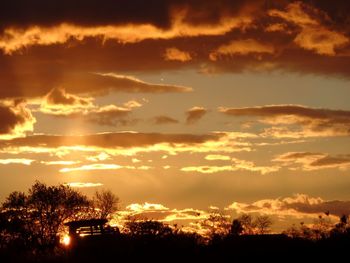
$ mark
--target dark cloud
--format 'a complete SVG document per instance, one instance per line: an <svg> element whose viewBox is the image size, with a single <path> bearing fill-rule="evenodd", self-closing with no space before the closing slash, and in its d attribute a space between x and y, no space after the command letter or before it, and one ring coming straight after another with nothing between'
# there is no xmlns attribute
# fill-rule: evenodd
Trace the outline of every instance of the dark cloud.
<svg viewBox="0 0 350 263"><path fill-rule="evenodd" d="M184 91L178 88L162 87L147 87L140 84L132 85L125 80L116 80L107 75L99 76L90 72L150 71L193 67L200 68L202 72L216 72L271 71L278 70L350 77L349 19L347 15L350 9L349 4L343 3L335 5L328 1L302 1L304 4L295 4L295 1L230 1L226 0L214 1L151 1L146 3L142 1L80 1L76 2L66 1L53 2L35 1L18 1L4 2L0 11L3 29L12 26L25 30L31 26L57 26L64 22L73 24L82 28L59 32L59 27L46 36L45 30L25 39L25 31L19 31L13 36L0 34L0 48L12 44L15 51L9 55L0 54L0 88L0 98L12 97L40 96L49 92L52 88L61 87L74 94L78 90L89 92L93 89L99 92L109 89L127 92L147 92ZM98 26L126 26L129 22L138 25L150 24L161 30L154 36L143 28L137 31L127 30L135 39L129 42L116 36L108 37L113 30L104 34L101 28L101 35L89 32L79 32ZM164 50L171 47L191 53L191 60L185 63L164 59ZM312 25L305 25L299 18L310 19ZM243 25L230 20L247 18ZM171 21L175 18L181 18L181 25L176 25ZM241 49L243 43L249 43L249 48ZM45 41L51 37L57 37L55 41ZM66 37L71 33L75 35L71 37ZM283 30L278 30L278 23ZM274 26L274 30L266 30Z"/></svg>
<svg viewBox="0 0 350 263"><path fill-rule="evenodd" d="M328 156L328 155L314 161L310 163L310 166L319 167L334 167L338 166L349 165L350 163L350 156Z"/></svg>
<svg viewBox="0 0 350 263"><path fill-rule="evenodd" d="M225 108L220 112L233 116L261 116L265 117L285 115L290 115L308 118L317 119L330 119L343 120L347 122L350 121L350 111L336 110L327 109L311 108L303 106L297 105L283 105L270 105L257 107L235 108Z"/></svg>
<svg viewBox="0 0 350 263"><path fill-rule="evenodd" d="M3 135L12 137L23 136L25 131L33 131L33 124L35 123L35 119L32 115L29 109L26 108L23 101L15 101L12 103L4 104L0 104L0 121L1 119L0 128L0 138L2 134Z"/></svg>
<svg viewBox="0 0 350 263"><path fill-rule="evenodd" d="M153 145L161 143L166 143L173 144L177 143L182 144L198 144L210 141L216 141L223 135L215 134L196 135L192 134L172 134L150 133L135 133L125 132L123 133L108 133L91 135L81 136L68 136L40 135L28 136L25 138L18 138L6 141L0 141L0 148L28 146L31 147L44 147L53 148L63 146L74 146L78 145L85 146L92 146L106 148L120 148L141 147Z"/></svg>
<svg viewBox="0 0 350 263"><path fill-rule="evenodd" d="M152 0L148 1L136 0L131 1L127 0L123 0L115 1L111 0L101 1L94 0L80 1L80 0L72 2L67 0L57 1L56 0L49 2L42 0L27 1L23 0L16 0L12 1L7 1L2 3L0 14L2 18L2 27L14 26L23 27L34 25L41 25L48 26L58 24L63 22L83 25L87 26L96 25L101 25L127 23L151 23L163 27L169 26L169 6L173 1L162 1Z"/></svg>
<svg viewBox="0 0 350 263"><path fill-rule="evenodd" d="M311 157L315 156L317 157L321 155L321 156L324 154L320 153L304 152L290 152L285 154L284 154L278 157L279 160L290 160L301 159L307 157Z"/></svg>
<svg viewBox="0 0 350 263"><path fill-rule="evenodd" d="M14 0L3 2L0 14L2 18L2 27L15 26L22 27L34 25L43 25L48 26L58 24L63 22L87 26L117 24L136 23L134 24L147 23L152 24L162 28L168 27L171 22L171 12L174 10L187 9L190 14L186 19L186 22L196 24L205 22L208 23L216 23L220 18L220 14L224 12L230 14L238 14L245 6L250 6L251 10L255 6L263 6L260 1L254 0L249 2L241 0L237 1L221 0L216 1L204 0L151 0L147 1L139 0L120 0L116 1L112 0L98 1L99 0L73 1L66 0L58 1L54 0L49 3L43 0L34 0L29 2L24 0Z"/></svg>
<svg viewBox="0 0 350 263"><path fill-rule="evenodd" d="M188 87L173 85L148 83L131 76L120 75L108 73L105 74L93 73L70 70L63 65L59 65L53 60L51 70L47 71L46 67L50 67L51 61L43 64L36 60L32 61L24 59L24 61L18 63L17 67L6 67L0 74L1 78L0 82L1 86L7 88L0 88L0 98L15 98L20 97L27 98L44 96L49 93L47 98L49 103L66 104L76 102L77 98L74 94L85 94L102 95L111 92L142 93L163 93L174 92L176 93L189 92L193 89Z"/></svg>
<svg viewBox="0 0 350 263"><path fill-rule="evenodd" d="M283 124L287 125L296 124L304 128L305 136L312 135L321 135L321 134L329 136L346 135L350 135L350 111L317 108L313 108L297 105L268 105L266 106L238 108L222 108L218 110L227 115L237 117L262 117L261 122L272 124Z"/></svg>
<svg viewBox="0 0 350 263"><path fill-rule="evenodd" d="M332 201L325 201L314 204L306 203L299 203L285 204L285 207L288 208L294 209L300 212L307 213L315 213L322 214L326 213L326 212L336 216L349 215L350 213L350 201L341 201L336 200Z"/></svg>
<svg viewBox="0 0 350 263"><path fill-rule="evenodd" d="M161 116L157 116L153 118L154 125L155 124L159 125L166 124L174 124L179 123L179 121L171 117L163 115L159 115Z"/></svg>
<svg viewBox="0 0 350 263"><path fill-rule="evenodd" d="M186 115L187 115L186 119L186 123L189 124L193 124L200 120L200 119L204 117L204 116L207 112L207 110L205 108L201 107L194 107L186 111Z"/></svg>
<svg viewBox="0 0 350 263"><path fill-rule="evenodd" d="M291 167L296 165L302 169L307 171L314 170L330 168L337 168L345 170L350 167L350 155L332 155L324 153L300 152L287 152L276 157L274 160L275 161L279 162L285 166Z"/></svg>
<svg viewBox="0 0 350 263"><path fill-rule="evenodd" d="M65 90L62 88L54 88L47 94L46 98L46 102L49 104L53 104L70 105L76 105L76 104L84 106L89 104L91 100L82 98L71 94L67 94Z"/></svg>

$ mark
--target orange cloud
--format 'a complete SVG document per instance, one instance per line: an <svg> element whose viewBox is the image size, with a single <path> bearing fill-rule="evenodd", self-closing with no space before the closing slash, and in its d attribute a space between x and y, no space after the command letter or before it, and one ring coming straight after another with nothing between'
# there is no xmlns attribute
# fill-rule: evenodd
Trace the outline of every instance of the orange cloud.
<svg viewBox="0 0 350 263"><path fill-rule="evenodd" d="M67 93L64 88L54 88L45 96L41 104L40 111L46 114L61 116L66 116L85 111L94 107L93 102L94 99L86 97L86 98L82 97L72 94Z"/></svg>
<svg viewBox="0 0 350 263"><path fill-rule="evenodd" d="M54 88L47 94L45 98L47 104L52 104L57 105L55 104L64 105L78 105L87 106L91 104L92 98L86 98L80 97L76 95L70 94L67 93L64 88Z"/></svg>
<svg viewBox="0 0 350 263"><path fill-rule="evenodd" d="M215 154L230 153L244 151L251 151L251 143L245 141L248 138L256 138L256 135L247 133L221 132L201 135L189 134L169 134L147 133L123 132L125 133L108 133L80 136L57 136L41 135L29 136L25 138L9 140L11 141L0 141L0 153L13 154L46 154L60 158L65 158L68 160L77 159L77 156L81 156L81 160L85 159L94 162L99 162L107 160L115 156L134 156L141 153L159 153L162 155L176 155L182 153L198 153ZM125 169L151 169L152 167L134 167L124 167ZM93 166L89 166L78 169L86 169L97 168ZM78 167L70 167L67 171Z"/></svg>
<svg viewBox="0 0 350 263"><path fill-rule="evenodd" d="M39 111L45 114L53 115L59 117L76 118L102 125L114 126L119 125L128 125L133 123L136 121L125 118L133 109L143 106L140 102L134 100L124 103L123 108L115 105L109 105L99 106L94 104L94 98L87 98L67 93L63 88L51 90L48 95L46 95L41 104Z"/></svg>
<svg viewBox="0 0 350 263"><path fill-rule="evenodd" d="M274 24L269 24L265 29L266 32L285 32L290 33L292 32L288 31L288 26L286 24L282 23L272 23Z"/></svg>
<svg viewBox="0 0 350 263"><path fill-rule="evenodd" d="M268 12L270 16L279 17L285 20L293 23L300 27L301 31L297 35L293 41L302 48L316 52L317 54L324 55L333 56L337 55L336 49L344 46L349 43L349 38L342 33L331 30L321 24L320 19L321 17L326 15L314 8L301 2L290 3L286 8L286 11L275 10L271 10Z"/></svg>
<svg viewBox="0 0 350 263"><path fill-rule="evenodd" d="M318 28L304 28L297 36L294 40L296 44L305 49L314 51L318 54L322 55L326 55L333 56L337 55L336 49L344 46L349 43L349 38L341 33L335 32L322 27Z"/></svg>
<svg viewBox="0 0 350 263"><path fill-rule="evenodd" d="M264 54L273 54L274 52L274 47L269 44L264 44L257 41L253 39L248 39L244 40L234 40L227 44L223 45L222 45L212 52L211 52L209 56L211 60L215 61L222 56L246 55L251 54L259 55Z"/></svg>
<svg viewBox="0 0 350 263"><path fill-rule="evenodd" d="M192 57L189 52L183 51L178 49L174 47L170 48L168 48L165 50L164 57L165 60L174 61L186 62L192 60Z"/></svg>
<svg viewBox="0 0 350 263"><path fill-rule="evenodd" d="M188 13L188 9L177 9L172 15L171 24L169 28L164 29L148 23L140 24L132 23L121 25L83 26L66 23L62 23L52 26L30 26L24 29L17 27L8 27L4 29L4 33L0 38L0 48L7 54L11 54L18 50L35 45L45 45L64 44L69 40L74 39L78 41L82 41L87 38L98 38L103 41L110 40L114 40L121 43L134 43L149 39L173 39L179 37L214 36L225 34L235 28L242 28L250 24L253 19L248 15L242 14L236 17L230 16L224 16L214 24L195 24L187 23Z"/></svg>

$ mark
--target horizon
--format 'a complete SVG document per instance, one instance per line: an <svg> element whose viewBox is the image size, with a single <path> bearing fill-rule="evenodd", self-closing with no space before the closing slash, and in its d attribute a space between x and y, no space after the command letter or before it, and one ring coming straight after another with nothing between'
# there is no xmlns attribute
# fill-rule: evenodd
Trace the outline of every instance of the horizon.
<svg viewBox="0 0 350 263"><path fill-rule="evenodd" d="M0 203L13 191L27 191L36 180L49 185L66 184L91 197L96 190L109 189L121 199L121 210L172 223L179 222L187 226L209 215L209 211L223 211L233 218L245 213L270 216L273 221L272 230L278 232L300 222L309 224L328 211L331 222L338 222L340 215L350 215L350 108L349 99L350 55L349 3L324 1L203 1L106 1L72 5L69 0L60 1L54 8L44 1L38 0L28 4L17 1L4 1L0 14L0 69Z"/></svg>

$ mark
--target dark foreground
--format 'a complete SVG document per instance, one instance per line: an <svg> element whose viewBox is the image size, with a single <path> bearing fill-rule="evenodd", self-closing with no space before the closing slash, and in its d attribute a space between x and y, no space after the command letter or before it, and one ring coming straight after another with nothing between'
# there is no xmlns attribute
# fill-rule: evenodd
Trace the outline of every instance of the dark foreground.
<svg viewBox="0 0 350 263"><path fill-rule="evenodd" d="M350 240L348 236L335 237L317 241L313 241L304 239L290 238L284 235L275 235L233 236L214 238L209 244L205 244L199 241L197 237L192 235L179 235L169 236L165 238L149 237L132 237L124 235L113 236L88 237L83 238L66 248L57 248L53 251L49 252L21 252L20 250L10 249L2 250L0 256L1 262L202 262L243 262L253 260L266 260L276 262L303 262L307 260L312 262L323 261L335 262L336 259L343 259L342 262L347 262L350 253Z"/></svg>

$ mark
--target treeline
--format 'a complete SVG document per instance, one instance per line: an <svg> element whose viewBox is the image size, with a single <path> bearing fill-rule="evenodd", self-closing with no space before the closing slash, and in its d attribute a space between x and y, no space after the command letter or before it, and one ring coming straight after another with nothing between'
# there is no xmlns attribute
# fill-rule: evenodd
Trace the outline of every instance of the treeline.
<svg viewBox="0 0 350 263"><path fill-rule="evenodd" d="M1 206L0 219L0 256L1 262L99 262L104 261L117 262L122 258L130 260L157 261L204 261L211 260L216 262L228 259L242 260L247 259L281 259L281 261L298 260L308 257L312 259L329 257L333 259L347 252L350 242L350 224L347 216L342 216L337 224L332 225L326 216L320 216L313 226L308 226L302 223L299 227L294 226L280 234L269 234L272 222L268 216L260 216L254 217L245 214L233 220L221 213L213 212L204 220L199 223L204 232L200 234L186 231L176 225L169 225L155 220L137 220L130 218L120 230L118 234L82 238L68 249L59 243L59 235L63 230L65 222L78 219L107 218L118 209L118 198L109 191L97 192L92 200L66 185L50 186L37 182L26 193L20 192L12 192Z"/></svg>

